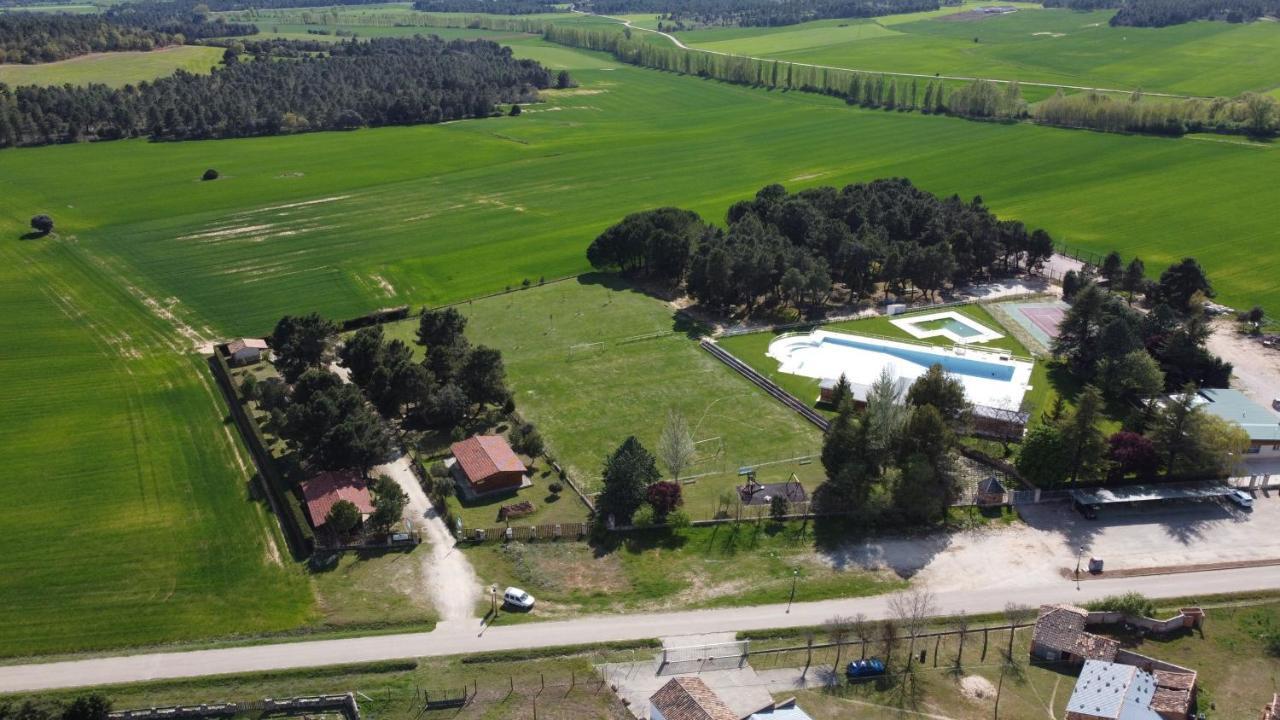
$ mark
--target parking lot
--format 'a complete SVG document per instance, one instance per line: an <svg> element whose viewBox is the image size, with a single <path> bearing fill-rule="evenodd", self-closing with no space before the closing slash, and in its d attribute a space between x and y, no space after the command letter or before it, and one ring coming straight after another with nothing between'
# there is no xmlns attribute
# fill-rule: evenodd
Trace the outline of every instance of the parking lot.
<svg viewBox="0 0 1280 720"><path fill-rule="evenodd" d="M935 590L1032 587L1063 577L1063 572L1074 569L1079 555L1086 563L1090 557L1101 557L1110 571L1242 561L1280 559L1280 534L1274 531L1280 521L1280 492L1256 491L1253 511L1245 511L1225 501L1154 503L1132 506L1112 506L1099 509L1097 519L1087 520L1062 501L1019 508L1025 523L914 539L890 539L853 545L829 556L830 563L892 568L902 576L922 580Z"/></svg>

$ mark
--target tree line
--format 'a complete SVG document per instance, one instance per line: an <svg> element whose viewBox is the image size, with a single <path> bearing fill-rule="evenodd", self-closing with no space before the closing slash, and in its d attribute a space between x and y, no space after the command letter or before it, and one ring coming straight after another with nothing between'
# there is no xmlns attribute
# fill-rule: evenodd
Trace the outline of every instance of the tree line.
<svg viewBox="0 0 1280 720"><path fill-rule="evenodd" d="M244 35L256 32L255 26L207 19L203 14L189 15L113 11L100 15L79 15L37 12L7 12L0 15L0 63L30 64L51 62L95 52L130 51L147 51L206 37Z"/></svg>
<svg viewBox="0 0 1280 720"><path fill-rule="evenodd" d="M629 33L549 24L543 36L552 42L610 53L621 62L743 85L826 94L863 107L908 112L913 111L985 120L1029 120L1043 124L1117 132L1138 132L1173 135L1189 132L1247 133L1257 135L1274 135L1280 128L1280 102L1270 96L1248 93L1235 98L1149 100L1134 92L1126 101L1091 91L1067 96L1060 90L1055 96L1029 109L1016 82L1002 83L979 79L960 84L934 79L897 76L801 65L782 61L723 55L650 43L631 38Z"/></svg>
<svg viewBox="0 0 1280 720"><path fill-rule="evenodd" d="M1161 471L1171 477L1216 477L1225 475L1250 442L1245 430L1206 411L1196 396L1200 388L1227 388L1233 368L1205 346L1210 333L1203 306L1214 290L1196 260L1187 257L1166 269L1155 282L1146 278L1144 263L1136 257L1126 265L1118 253L1108 254L1097 274L1068 272L1062 289L1071 303L1051 349L1077 383L1083 386L1070 411L1060 399L1025 438L1016 463L1020 472L1039 487L1055 487L1066 483L1153 479ZM1109 401L1117 412L1128 410L1120 430L1106 436L1098 427ZM1140 297L1148 310L1143 314L1131 306Z"/></svg>
<svg viewBox="0 0 1280 720"><path fill-rule="evenodd" d="M1250 22L1264 17L1280 15L1280 3L1275 0L1045 0L1044 7L1062 7L1083 11L1107 9L1118 9L1110 21L1111 26L1163 27L1181 24L1198 20L1215 20L1233 23Z"/></svg>
<svg viewBox="0 0 1280 720"><path fill-rule="evenodd" d="M1036 121L1053 125L1086 128L1110 132L1135 132L1177 136L1189 132L1208 132L1270 136L1280 130L1280 101L1268 95L1246 92L1234 98L1149 99L1136 92L1126 99L1090 91L1066 96L1060 89L1053 96L1038 104L1032 114Z"/></svg>
<svg viewBox="0 0 1280 720"><path fill-rule="evenodd" d="M712 308L744 307L748 313L757 303L822 303L838 282L854 294L871 295L878 288L901 295L913 288L928 296L954 284L1037 266L1053 254L1053 239L1043 230L1028 231L1020 221L1000 220L977 197L966 203L956 196L943 199L917 188L905 179L885 179L840 188L818 187L790 194L779 184L762 188L753 199L740 201L728 208L725 230L707 224L693 211L665 208L631 214L596 238L587 249L587 260L595 267L685 287L692 297Z"/></svg>
<svg viewBox="0 0 1280 720"><path fill-rule="evenodd" d="M0 84L0 147L148 136L155 140L226 138L436 122L492 115L496 104L536 101L538 89L572 82L566 72L555 76L535 61L514 58L510 49L489 41L452 41L420 37L333 43L325 56L308 55L312 45L279 40L252 44L255 62L241 62L235 49L226 54L227 62L207 76L183 72L148 83L114 89L102 85L49 87L25 86L12 89Z"/></svg>

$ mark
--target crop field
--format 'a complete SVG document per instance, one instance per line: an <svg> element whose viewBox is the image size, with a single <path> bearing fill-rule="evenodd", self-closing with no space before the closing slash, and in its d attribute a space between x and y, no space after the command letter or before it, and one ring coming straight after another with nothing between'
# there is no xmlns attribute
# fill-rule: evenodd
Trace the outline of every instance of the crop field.
<svg viewBox="0 0 1280 720"><path fill-rule="evenodd" d="M291 564L272 515L248 497L249 461L223 419L226 412L202 360L188 353L189 343L147 306L152 300L86 254L70 235L40 241L18 240L20 224L11 206L0 212L0 310L6 347L0 357L0 388L6 411L0 419L0 441L6 465L0 500L8 510L0 564L0 602L6 609L0 624L0 655L9 656L287 630L309 621L311 601L306 580Z"/></svg>
<svg viewBox="0 0 1280 720"><path fill-rule="evenodd" d="M148 52L126 52L94 53L56 62L32 65L12 64L0 64L0 82L13 87L24 85L83 85L98 83L115 87L147 81L169 75L180 69L193 73L208 73L212 67L221 63L223 49L214 47L190 46L175 46Z"/></svg>
<svg viewBox="0 0 1280 720"><path fill-rule="evenodd" d="M518 117L414 127L238 140L157 144L135 141L5 151L3 185L15 213L49 207L90 253L122 264L149 294L178 298L174 310L192 326L218 335L266 331L282 313L318 309L340 317L399 302L437 303L585 270L584 250L590 239L629 211L677 203L719 221L728 205L775 181L795 188L903 175L937 194L980 195L997 212L1049 230L1058 240L1095 250L1139 254L1153 271L1194 250L1228 303L1276 306L1280 291L1271 281L1280 260L1237 250L1269 243L1280 209L1273 179L1280 157L1267 147L1222 142L1119 136L1021 125L1009 126L851 108L835 100L798 93L771 93L616 65L605 58L531 40L515 45L522 53L575 71L583 87L547 94L547 102ZM223 178L202 184L199 175L214 166Z"/></svg>
<svg viewBox="0 0 1280 720"><path fill-rule="evenodd" d="M1274 90L1280 65L1280 25L1269 21L1244 24L1197 22L1159 29L1108 26L1111 10L1088 13L1023 6L1013 14L958 21L953 15L976 6L971 3L962 8L946 8L947 12L860 20L826 20L778 28L732 28L691 31L678 34L686 44L709 50L876 71L971 76L1129 90L1133 89L1195 95L1234 95L1246 90Z"/></svg>
<svg viewBox="0 0 1280 720"><path fill-rule="evenodd" d="M981 195L993 209L1077 246L1141 255L1153 271L1189 252L1203 260L1226 303L1280 306L1274 254L1240 251L1269 247L1280 214L1274 150L1242 143L1133 137L860 110L826 97L757 90L623 66L606 57L524 39L512 42L518 53L573 72L582 87L552 93L522 115L439 125L238 140L171 143L132 141L7 150L0 155L1 336L10 339L0 357L0 395L8 400L0 434L10 472L0 494L15 510L0 566L1 648L13 654L263 632L306 625L314 616L312 593L299 569L278 563L272 522L247 496L248 471L223 420L227 412L191 349L203 340L266 332L282 313L316 311L343 318L380 306L447 302L587 270L583 251L595 235L630 211L677 204L719 221L730 204L775 181L797 188L903 175L937 194ZM605 451L633 432L652 444L667 404L680 404L703 439L734 434L725 465L771 459L818 439L796 429L799 421L719 366L682 335L615 346L597 356L567 363L567 346L673 329L670 308L647 297L586 285L559 310L551 285L471 307L477 340L503 348L521 403L558 453L585 476L594 476ZM20 241L31 214L52 213L59 229L55 237ZM214 183L198 180L210 166L222 174ZM555 400L540 406L539 386Z"/></svg>
<svg viewBox="0 0 1280 720"><path fill-rule="evenodd" d="M685 488L687 509L694 520L712 517L719 495L738 482L736 471L742 465L785 460L815 453L821 446L821 433L703 351L693 337L697 330L678 320L668 304L628 288L611 277L592 275L464 304L458 308L469 317L467 335L472 341L501 349L519 412L540 428L552 454L588 492L597 491L604 457L631 434L653 451L669 408L683 413L699 446L699 462L683 474L704 476ZM789 462L761 469L760 481L783 481L794 470L811 489L820 478L820 465ZM410 339L417 324L406 322L387 327L391 334Z"/></svg>

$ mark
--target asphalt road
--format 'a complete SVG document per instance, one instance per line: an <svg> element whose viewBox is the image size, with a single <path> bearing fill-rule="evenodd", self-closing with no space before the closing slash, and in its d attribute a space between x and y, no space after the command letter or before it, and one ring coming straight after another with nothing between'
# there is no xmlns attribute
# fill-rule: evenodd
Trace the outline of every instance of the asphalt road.
<svg viewBox="0 0 1280 720"><path fill-rule="evenodd" d="M190 651L129 655L0 667L0 692L17 692L272 670L537 647L545 647L727 631L818 625L833 616L862 613L873 619L886 617L888 596L794 604L640 614L593 616L562 621L529 623L483 628L478 620L443 622L433 632L282 643ZM935 595L938 614L996 612L1012 601L1032 606L1052 602L1081 602L1134 589L1151 597L1172 597L1280 589L1280 566L1082 582L1080 589L1066 580L1011 592L1006 588L949 591Z"/></svg>

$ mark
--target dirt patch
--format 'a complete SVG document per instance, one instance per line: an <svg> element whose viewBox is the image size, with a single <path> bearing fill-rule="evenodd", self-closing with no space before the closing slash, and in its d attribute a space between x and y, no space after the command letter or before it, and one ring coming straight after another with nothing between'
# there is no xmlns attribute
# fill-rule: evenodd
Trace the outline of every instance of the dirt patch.
<svg viewBox="0 0 1280 720"><path fill-rule="evenodd" d="M972 22L979 21L1011 13L1014 11L998 12L986 12L979 10L974 10L942 16L935 19L945 22Z"/></svg>
<svg viewBox="0 0 1280 720"><path fill-rule="evenodd" d="M1064 33L1053 32L1045 31L1038 32L1032 33L1032 36L1044 36L1056 38L1063 37L1066 35Z"/></svg>
<svg viewBox="0 0 1280 720"><path fill-rule="evenodd" d="M545 90L541 93L547 97L561 97L586 96L603 94L609 92L608 90L599 88L569 88L567 89L555 89Z"/></svg>
<svg viewBox="0 0 1280 720"><path fill-rule="evenodd" d="M1280 384L1280 351L1264 347L1259 341L1236 331L1234 321L1228 318L1221 318L1212 323L1212 332L1206 344L1211 351L1233 364L1234 385L1256 402L1269 408Z"/></svg>
<svg viewBox="0 0 1280 720"><path fill-rule="evenodd" d="M977 675L970 675L963 678L959 683L960 691L965 697L975 700L982 700L995 698L996 693L996 689L992 683L984 677Z"/></svg>
<svg viewBox="0 0 1280 720"><path fill-rule="evenodd" d="M608 595L624 592L630 589L630 583L619 559L613 555L596 558L589 546L580 543L566 544L545 544L533 549L521 543L512 543L503 549L512 561L518 576L529 582L557 588L568 588L585 595L603 594Z"/></svg>

